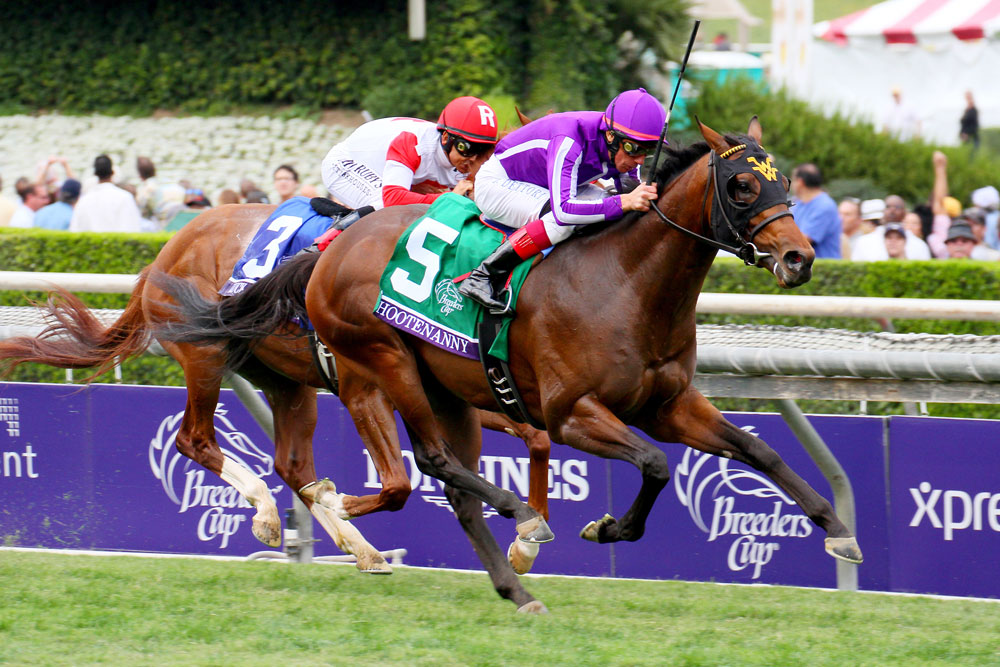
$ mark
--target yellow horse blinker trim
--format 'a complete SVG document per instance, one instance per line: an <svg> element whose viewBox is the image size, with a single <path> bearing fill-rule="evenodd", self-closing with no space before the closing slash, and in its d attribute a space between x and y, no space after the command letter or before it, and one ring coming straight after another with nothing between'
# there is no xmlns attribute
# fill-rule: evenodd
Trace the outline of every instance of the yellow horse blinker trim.
<svg viewBox="0 0 1000 667"><path fill-rule="evenodd" d="M736 152L744 149L747 147L746 144L740 144L729 149L723 153L718 156L723 160Z"/></svg>

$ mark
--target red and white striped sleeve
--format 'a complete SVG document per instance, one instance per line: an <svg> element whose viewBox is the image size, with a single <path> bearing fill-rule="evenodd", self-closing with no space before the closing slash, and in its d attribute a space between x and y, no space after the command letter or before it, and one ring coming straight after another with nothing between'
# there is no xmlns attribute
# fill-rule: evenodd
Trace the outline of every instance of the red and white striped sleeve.
<svg viewBox="0 0 1000 667"><path fill-rule="evenodd" d="M411 191L414 175L421 163L421 159L416 149L418 141L416 135L410 132L402 132L391 142L387 152L387 158L382 177L382 201L384 207L410 204L431 203L440 195L436 194L423 195Z"/></svg>

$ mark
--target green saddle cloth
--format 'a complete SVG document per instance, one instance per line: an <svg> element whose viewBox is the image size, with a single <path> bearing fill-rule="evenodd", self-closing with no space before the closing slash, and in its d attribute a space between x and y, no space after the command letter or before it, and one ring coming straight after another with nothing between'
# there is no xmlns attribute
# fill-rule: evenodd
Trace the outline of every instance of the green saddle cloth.
<svg viewBox="0 0 1000 667"><path fill-rule="evenodd" d="M437 198L426 213L412 224L400 238L380 281L380 296L374 311L376 316L395 327L463 357L479 360L478 324L483 313L483 307L459 293L454 278L465 276L478 266L504 239L504 233L479 221L480 211L470 199L450 193ZM508 361L508 333L510 318L508 317L488 353L502 360ZM514 270L510 284L511 307L516 306L517 297L532 263L524 262Z"/></svg>

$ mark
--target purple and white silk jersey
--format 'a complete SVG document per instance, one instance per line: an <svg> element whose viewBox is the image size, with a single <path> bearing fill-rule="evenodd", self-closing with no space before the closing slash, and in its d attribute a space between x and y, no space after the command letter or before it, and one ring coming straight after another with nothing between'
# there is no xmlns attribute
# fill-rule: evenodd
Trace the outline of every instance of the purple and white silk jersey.
<svg viewBox="0 0 1000 667"><path fill-rule="evenodd" d="M602 113L584 111L550 114L514 131L500 141L491 160L498 160L511 180L531 183L549 190L552 212L559 225L578 225L620 218L623 214L620 196L594 200L577 198L578 191L588 183L599 178L613 178L619 187L621 174L610 161L601 125ZM638 179L638 169L629 173Z"/></svg>

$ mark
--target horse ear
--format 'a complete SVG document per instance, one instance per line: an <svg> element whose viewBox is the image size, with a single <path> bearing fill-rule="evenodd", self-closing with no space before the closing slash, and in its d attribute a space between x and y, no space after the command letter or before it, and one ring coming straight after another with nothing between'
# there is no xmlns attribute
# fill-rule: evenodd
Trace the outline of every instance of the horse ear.
<svg viewBox="0 0 1000 667"><path fill-rule="evenodd" d="M756 114L750 120L748 128L747 135L754 139L759 144L761 143L762 131L762 127Z"/></svg>
<svg viewBox="0 0 1000 667"><path fill-rule="evenodd" d="M523 113L520 110L516 105L515 110L519 120L522 126L529 124L533 119L527 116Z"/></svg>
<svg viewBox="0 0 1000 667"><path fill-rule="evenodd" d="M729 145L722 136L707 126L701 123L696 114L695 119L701 133L712 149L718 153L722 153L729 149Z"/></svg>

